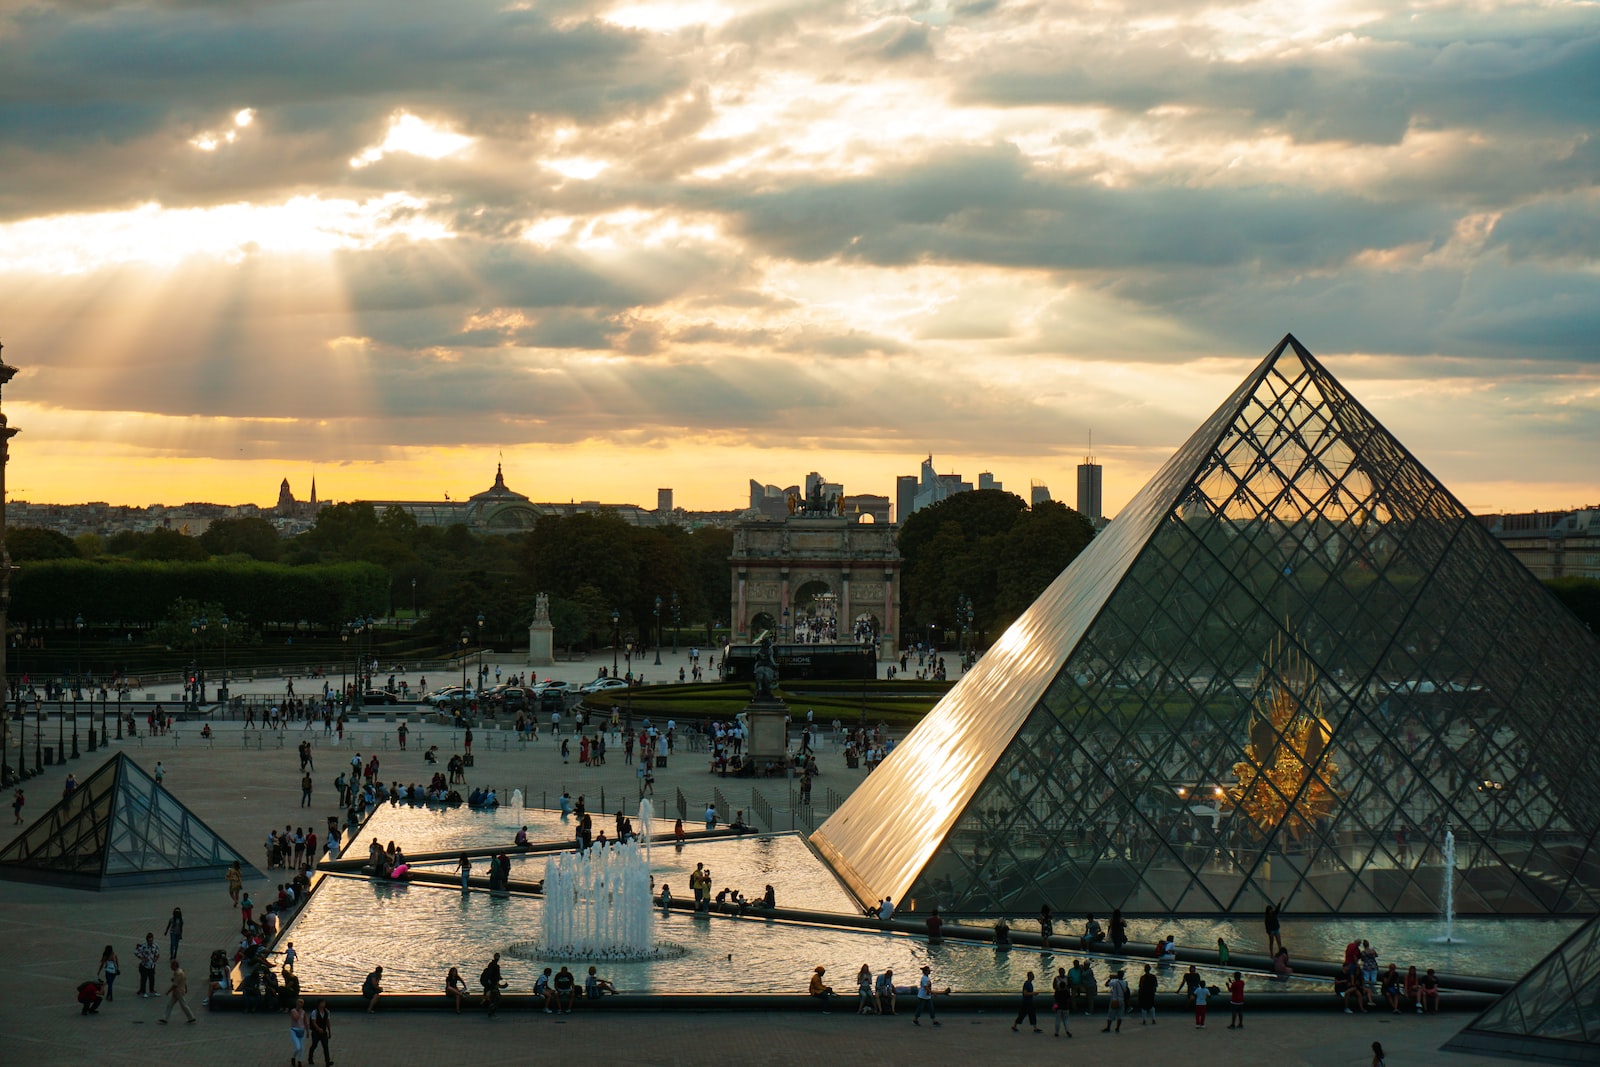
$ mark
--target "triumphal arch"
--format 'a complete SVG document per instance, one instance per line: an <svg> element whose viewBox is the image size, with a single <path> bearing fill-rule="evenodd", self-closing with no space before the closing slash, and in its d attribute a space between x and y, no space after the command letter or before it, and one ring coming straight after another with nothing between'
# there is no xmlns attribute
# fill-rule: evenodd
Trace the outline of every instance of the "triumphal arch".
<svg viewBox="0 0 1600 1067"><path fill-rule="evenodd" d="M731 564L731 614L734 643L748 643L767 630L781 643L843 644L868 640L876 642L880 658L897 658L902 560L895 543L896 526L842 516L836 500L817 495L815 499L795 499L787 519L750 521L736 526Z"/></svg>

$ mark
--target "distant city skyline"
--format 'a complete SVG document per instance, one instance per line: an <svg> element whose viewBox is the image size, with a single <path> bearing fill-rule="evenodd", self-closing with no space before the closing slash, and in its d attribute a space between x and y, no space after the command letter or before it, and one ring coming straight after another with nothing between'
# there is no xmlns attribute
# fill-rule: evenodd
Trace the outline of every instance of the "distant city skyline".
<svg viewBox="0 0 1600 1067"><path fill-rule="evenodd" d="M1014 490L1043 481L1068 503L1089 438L1104 469L1103 510L1113 516L1261 357L1291 331L1475 513L1580 505L1600 499L1600 280L1593 175L1600 170L1600 6L1504 0L1294 5L1212 2L891 0L513 4L498 0L246 4L36 0L1 10L0 340L20 373L8 388L13 498L42 501L252 501L264 505L283 476L335 499L417 499L476 492L503 452L510 478L535 500L652 500L663 485L690 511L734 505L750 476L787 485L810 469L859 491L891 495L910 458L933 454L974 481L986 470Z"/></svg>

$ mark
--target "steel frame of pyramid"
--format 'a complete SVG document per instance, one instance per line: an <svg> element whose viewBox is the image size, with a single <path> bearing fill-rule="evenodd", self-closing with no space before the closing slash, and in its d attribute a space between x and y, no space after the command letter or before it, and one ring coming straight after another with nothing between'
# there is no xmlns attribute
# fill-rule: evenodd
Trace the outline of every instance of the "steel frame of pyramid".
<svg viewBox="0 0 1600 1067"><path fill-rule="evenodd" d="M1280 898L1297 914L1437 914L1448 889L1459 914L1600 912L1600 730L1600 644L1291 336L1285 337L946 697L809 839L865 907L889 895L903 908L976 913L1038 909L1173 915L1253 914ZM1454 835L1453 868L1444 868L1446 831Z"/></svg>
<svg viewBox="0 0 1600 1067"><path fill-rule="evenodd" d="M26 828L0 854L0 878L96 890L115 887L212 878L237 861L246 874L259 872L125 753L119 752Z"/></svg>
<svg viewBox="0 0 1600 1067"><path fill-rule="evenodd" d="M1442 1047L1446 1050L1507 1056L1526 1061L1593 1064L1600 1061L1600 918L1587 922L1527 973L1515 986Z"/></svg>

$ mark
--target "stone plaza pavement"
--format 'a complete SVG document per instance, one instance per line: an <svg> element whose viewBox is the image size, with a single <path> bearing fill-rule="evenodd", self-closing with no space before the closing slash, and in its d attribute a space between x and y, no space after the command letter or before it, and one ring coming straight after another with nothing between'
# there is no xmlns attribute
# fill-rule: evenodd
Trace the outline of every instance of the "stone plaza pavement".
<svg viewBox="0 0 1600 1067"><path fill-rule="evenodd" d="M633 1064L760 1063L813 1065L849 1057L877 1063L1023 1063L1091 1059L1097 1063L1142 1063L1224 1057L1237 1064L1318 1065L1368 1064L1372 1040L1384 1042L1391 1065L1441 1063L1471 1067L1498 1061L1436 1052L1469 1016L1349 1018L1338 1012L1260 1015L1243 1032L1229 1032L1215 1011L1204 1033L1172 1015L1154 1029L1125 1021L1121 1036L1101 1035L1098 1020L1079 1018L1074 1041L1009 1031L1010 1014L964 1014L950 1004L943 1028L913 1027L909 1018L861 1018L845 1009L830 1015L797 1012L617 1014L579 1012L555 1017L506 1011L495 1019L439 1013L339 1014L334 1021L335 1062L346 1065L470 1063L477 1065L612 1060ZM221 877L212 882L96 893L0 882L0 941L10 962L0 972L0 1065L282 1064L291 1052L285 1015L208 1014L200 1007L209 950L235 944L237 921ZM218 723L210 747L198 739L199 724L183 724L172 737L114 743L148 770L161 760L168 789L259 867L264 861L260 844L271 826L319 824L335 813L333 780L356 749L379 752L384 780L424 780L430 772L417 747L438 744L446 757L461 741L447 726L413 726L408 753L399 752L392 725L373 722L351 728L343 748L297 726L247 749L240 723ZM490 745L479 730L469 783L526 788L535 803L541 791L636 796L636 778L618 754L597 770L566 764L548 737L529 747ZM163 1000L139 1000L133 946L149 930L166 954L165 922L175 906L186 916L183 960L199 1022L158 1025ZM658 811L682 788L693 816L717 784L738 807L749 798L750 784L712 778L702 757L683 754L657 774ZM124 966L115 997L96 1017L82 1018L73 997L76 984L93 976L102 947L114 944ZM28 823L57 799L68 771L84 779L110 754L103 749L26 782ZM819 785L846 794L861 778L825 743ZM316 744L314 807L301 808L296 746L305 737ZM763 786L782 825L789 784L778 780ZM576 681L593 677L594 665L555 671ZM258 876L246 884L258 897L277 883ZM8 825L0 843L10 841L16 828ZM165 990L165 958L157 974ZM809 976L796 974L797 993Z"/></svg>

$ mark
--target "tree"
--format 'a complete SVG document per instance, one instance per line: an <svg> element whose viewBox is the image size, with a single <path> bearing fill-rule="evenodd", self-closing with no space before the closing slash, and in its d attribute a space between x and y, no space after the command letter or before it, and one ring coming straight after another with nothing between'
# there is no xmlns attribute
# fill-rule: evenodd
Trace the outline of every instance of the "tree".
<svg viewBox="0 0 1600 1067"><path fill-rule="evenodd" d="M159 528L146 535L132 552L133 559L154 561L194 561L205 560L209 554L197 539L189 537L175 530Z"/></svg>
<svg viewBox="0 0 1600 1067"><path fill-rule="evenodd" d="M1595 634L1600 634L1600 580L1574 576L1545 580L1544 584L1560 600Z"/></svg>
<svg viewBox="0 0 1600 1067"><path fill-rule="evenodd" d="M247 518L215 520L199 537L200 544L213 556L241 555L267 562L277 561L281 553L281 542L276 529L267 520L248 516Z"/></svg>
<svg viewBox="0 0 1600 1067"><path fill-rule="evenodd" d="M1057 502L1048 502L1030 510L1020 497L1004 491L981 490L958 494L913 514L902 527L898 543L904 559L904 633L923 637L959 632L965 620L965 602L971 600L974 629L994 636L1010 624L1052 582L1092 538L1093 530L1087 519Z"/></svg>
<svg viewBox="0 0 1600 1067"><path fill-rule="evenodd" d="M14 562L37 560L80 558L78 548L72 540L55 531L33 527L11 527L6 530L5 542L7 551Z"/></svg>

